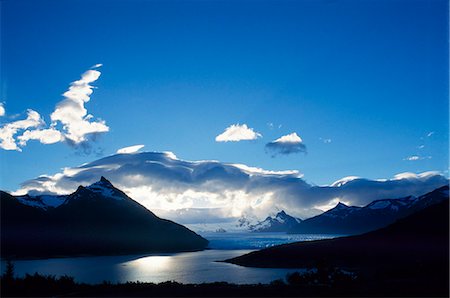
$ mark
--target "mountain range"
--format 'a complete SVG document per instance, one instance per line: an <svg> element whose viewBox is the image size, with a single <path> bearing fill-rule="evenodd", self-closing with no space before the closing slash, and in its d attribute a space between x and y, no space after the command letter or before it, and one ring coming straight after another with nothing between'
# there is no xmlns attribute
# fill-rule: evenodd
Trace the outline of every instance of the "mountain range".
<svg viewBox="0 0 450 298"><path fill-rule="evenodd" d="M80 186L73 194L58 196L13 196L5 192L0 191L1 207L1 257L40 257L78 255L97 255L163 252L194 251L206 248L208 241L187 228L174 222L160 218L116 188L105 178L101 176L101 180L86 187Z"/></svg>
<svg viewBox="0 0 450 298"><path fill-rule="evenodd" d="M449 198L449 186L446 185L424 195L417 197L409 196L404 198L376 200L363 207L349 206L339 202L335 207L317 216L303 220L291 216L282 211L273 217L268 217L263 221L249 226L249 230L256 232L280 232L308 234L331 234L352 235L359 234L377 229L388 225L394 222L398 219L414 213L424 208L442 201Z"/></svg>
<svg viewBox="0 0 450 298"><path fill-rule="evenodd" d="M416 213L407 216L386 227L360 235L323 240L299 242L276 246L254 252L224 261L243 266L266 268L309 268L314 267L325 272L332 272L334 268L343 268L357 274L359 287L354 296L435 296L449 297L449 202L448 198L436 204L429 205Z"/></svg>
<svg viewBox="0 0 450 298"><path fill-rule="evenodd" d="M302 220L289 215L283 210L279 212L273 217L268 216L265 220L253 225L251 225L248 227L250 231L257 232L285 232L295 228L299 224L303 221Z"/></svg>

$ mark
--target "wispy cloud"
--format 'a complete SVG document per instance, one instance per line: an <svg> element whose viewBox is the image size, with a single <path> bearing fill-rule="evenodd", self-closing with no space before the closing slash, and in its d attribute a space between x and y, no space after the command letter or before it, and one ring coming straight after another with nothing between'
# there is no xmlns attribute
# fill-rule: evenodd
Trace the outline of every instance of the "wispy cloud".
<svg viewBox="0 0 450 298"><path fill-rule="evenodd" d="M324 143L324 144L328 144L332 142L332 139L328 138L320 138L318 139Z"/></svg>
<svg viewBox="0 0 450 298"><path fill-rule="evenodd" d="M91 121L94 117L90 114L89 114L84 106L90 99L94 87L89 84L96 81L100 77L101 73L96 70L88 70L82 75L80 80L72 82L68 90L62 95L66 98L58 103L54 112L50 115L52 122L56 123L58 121L62 123L64 136L75 144L83 143L87 140L86 136L90 134L102 133L109 131L109 128L103 120Z"/></svg>
<svg viewBox="0 0 450 298"><path fill-rule="evenodd" d="M118 149L116 153L119 154L126 154L135 153L137 152L145 146L146 145L133 145L135 146L130 146L119 149Z"/></svg>
<svg viewBox="0 0 450 298"><path fill-rule="evenodd" d="M275 125L273 122L268 122L267 125L269 128L269 129L273 130L276 126L279 130L282 126L282 124Z"/></svg>
<svg viewBox="0 0 450 298"><path fill-rule="evenodd" d="M278 154L288 155L290 154L303 152L306 153L306 146L300 136L299 137L295 131L293 133L283 136L271 142L267 143L265 147L267 152L268 151L272 152L272 156L276 156Z"/></svg>
<svg viewBox="0 0 450 298"><path fill-rule="evenodd" d="M414 153L416 154L413 154L405 158L402 159L405 161L416 161L423 160L432 159L432 155L425 156L425 152L427 147L428 147L428 139L434 135L436 133L433 131L431 131L420 137L420 144L415 148L420 149Z"/></svg>
<svg viewBox="0 0 450 298"><path fill-rule="evenodd" d="M241 124L235 124L226 128L224 132L217 136L216 135L215 141L218 142L236 142L244 140L254 140L263 136L259 132L255 132L253 128L249 128L246 124L239 125Z"/></svg>
<svg viewBox="0 0 450 298"><path fill-rule="evenodd" d="M413 156L409 156L405 158L404 159L404 160L409 161L415 161L428 159L432 159L432 156L427 156L411 155Z"/></svg>
<svg viewBox="0 0 450 298"><path fill-rule="evenodd" d="M0 127L0 148L7 150L14 150L21 151L21 149L18 145L16 141L15 136L19 131L24 130L30 128L35 128L44 125L45 123L39 114L40 113L30 109L27 111L27 115L26 119L14 121L6 124Z"/></svg>
<svg viewBox="0 0 450 298"><path fill-rule="evenodd" d="M89 101L94 87L90 84L96 81L100 77L101 73L97 70L91 69L82 74L81 79L71 83L69 89L63 94L64 99L57 104L54 111L50 116L51 121L51 125L47 128L44 120L36 111L29 109L27 113L27 119L16 121L4 124L0 129L0 148L7 150L14 150L21 151L21 147L25 147L29 140L36 140L43 144L51 144L64 141L69 144L77 146L88 141L88 136L95 137L96 134L107 132L109 128L103 120L99 120L93 121L93 115L89 114L84 105ZM0 113L4 111L3 105L1 105ZM100 67L102 64L98 64L93 67Z"/></svg>

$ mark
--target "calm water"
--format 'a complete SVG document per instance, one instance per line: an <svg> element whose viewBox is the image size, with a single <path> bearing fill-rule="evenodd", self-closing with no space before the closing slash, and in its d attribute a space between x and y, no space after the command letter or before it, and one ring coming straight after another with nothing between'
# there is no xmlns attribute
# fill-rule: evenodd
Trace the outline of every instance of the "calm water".
<svg viewBox="0 0 450 298"><path fill-rule="evenodd" d="M16 275L22 276L26 273L32 274L36 272L58 276L66 274L75 277L75 281L89 283L100 283L104 281L119 282L133 281L152 282L158 283L170 280L185 283L197 283L223 281L240 284L245 283L268 283L276 279L285 278L286 274L301 270L285 269L273 269L249 268L215 261L231 258L244 254L256 249L283 243L304 240L322 239L332 237L321 235L289 235L278 233L252 234L246 233L212 233L203 235L210 240L211 249L198 252L167 254L87 257L42 259L38 260L22 260L14 261ZM5 262L3 260L0 267L3 273L5 269Z"/></svg>

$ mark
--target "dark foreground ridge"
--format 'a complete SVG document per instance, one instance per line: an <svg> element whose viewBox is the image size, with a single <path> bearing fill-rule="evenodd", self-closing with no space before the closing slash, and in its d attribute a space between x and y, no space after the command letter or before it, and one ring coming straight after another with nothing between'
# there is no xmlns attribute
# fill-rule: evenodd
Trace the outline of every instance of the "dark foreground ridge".
<svg viewBox="0 0 450 298"><path fill-rule="evenodd" d="M8 271L2 276L0 289L2 297L336 297L403 296L412 297L422 296L426 297L445 296L445 293L433 288L426 288L421 282L410 287L393 290L389 287L375 287L366 281L354 275L350 275L339 270L319 266L317 271L304 274L294 273L287 276L285 280L276 280L268 284L248 284L240 285L223 282L196 284L185 284L169 281L157 284L151 283L131 282L116 284L105 282L93 285L76 283L72 277L64 276L58 278L38 274L28 275L22 278L13 278L12 271Z"/></svg>
<svg viewBox="0 0 450 298"><path fill-rule="evenodd" d="M331 267L343 268L355 272L363 279L368 281L367 285L368 293L379 292L382 288L386 289L386 294L391 296L395 293L399 294L408 289L417 289L418 292L411 292L412 296L421 295L436 295L448 296L449 290L449 203L448 199L440 203L433 205L402 219L382 229L361 235L309 242L300 242L277 246L227 260L227 262L244 266L271 268L298 268L313 267L319 262Z"/></svg>
<svg viewBox="0 0 450 298"><path fill-rule="evenodd" d="M55 196L51 198L60 202L56 207L46 205L42 202L52 196L33 197L23 196L16 197L0 190L1 212L1 258L32 258L89 255L111 255L158 252L173 252L202 250L207 246L208 241L194 232L183 226L168 220L160 218L116 188L103 176L99 181L87 187L80 186L74 193L66 196Z"/></svg>

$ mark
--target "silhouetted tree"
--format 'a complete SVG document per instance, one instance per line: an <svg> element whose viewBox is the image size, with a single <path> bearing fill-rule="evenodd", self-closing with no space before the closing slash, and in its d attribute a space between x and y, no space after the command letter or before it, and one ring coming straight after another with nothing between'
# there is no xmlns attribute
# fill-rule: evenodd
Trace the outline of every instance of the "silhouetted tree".
<svg viewBox="0 0 450 298"><path fill-rule="evenodd" d="M14 280L14 265L12 261L11 260L7 260L6 268L5 272L3 276L4 281L6 282L10 282Z"/></svg>

